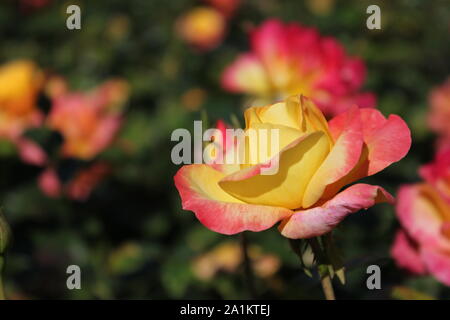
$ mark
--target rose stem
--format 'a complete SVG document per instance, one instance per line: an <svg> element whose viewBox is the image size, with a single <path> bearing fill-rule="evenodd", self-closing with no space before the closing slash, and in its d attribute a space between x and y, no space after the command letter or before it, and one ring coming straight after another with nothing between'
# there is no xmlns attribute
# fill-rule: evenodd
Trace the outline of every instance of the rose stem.
<svg viewBox="0 0 450 320"><path fill-rule="evenodd" d="M251 260L249 256L248 249L248 240L246 235L244 231L241 234L241 244L242 252L244 263L244 272L246 284L250 295L252 299L256 298L256 292L254 284L254 279L253 270L251 264Z"/></svg>
<svg viewBox="0 0 450 320"><path fill-rule="evenodd" d="M323 277L321 277L321 281L322 287L326 300L336 300L332 284L331 279L329 273Z"/></svg>
<svg viewBox="0 0 450 320"><path fill-rule="evenodd" d="M328 266L325 262L326 257L318 241L318 238L310 238L309 241L312 250L314 254L315 258L317 262L317 265L322 287L326 300L336 300L329 271Z"/></svg>

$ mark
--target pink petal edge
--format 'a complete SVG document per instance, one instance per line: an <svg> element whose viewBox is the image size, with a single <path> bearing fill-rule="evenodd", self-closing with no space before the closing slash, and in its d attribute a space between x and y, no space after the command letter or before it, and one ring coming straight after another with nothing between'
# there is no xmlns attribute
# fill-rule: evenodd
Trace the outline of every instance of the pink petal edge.
<svg viewBox="0 0 450 320"><path fill-rule="evenodd" d="M422 261L419 251L414 246L412 242L408 237L405 231L399 230L395 237L394 243L391 249L391 255L399 266L406 269L412 273L417 274L425 274L426 272L425 266Z"/></svg>
<svg viewBox="0 0 450 320"><path fill-rule="evenodd" d="M380 202L385 202L394 203L393 197L386 191L382 187L365 184L357 184L351 186L339 193L333 198L320 206L305 210L301 210L296 212L290 217L284 220L279 227L279 229L283 236L293 239L309 238L322 235L329 232L334 228L348 215L362 209L366 209Z"/></svg>
<svg viewBox="0 0 450 320"><path fill-rule="evenodd" d="M173 179L181 197L183 209L193 211L200 222L209 229L216 232L228 235L235 234L246 230L258 232L269 228L282 219L293 214L291 210L284 208L248 204L236 202L224 202L213 198L205 192L194 190L193 181L189 179L189 171L196 170L202 166L206 166L212 170L215 170L205 165L201 165L194 164L181 167Z"/></svg>

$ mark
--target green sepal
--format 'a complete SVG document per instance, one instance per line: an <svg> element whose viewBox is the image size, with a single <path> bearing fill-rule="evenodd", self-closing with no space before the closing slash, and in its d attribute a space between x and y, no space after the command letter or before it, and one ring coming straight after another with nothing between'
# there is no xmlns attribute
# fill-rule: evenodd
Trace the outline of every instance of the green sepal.
<svg viewBox="0 0 450 320"><path fill-rule="evenodd" d="M230 117L231 123L233 127L237 129L242 128L241 124L238 118L235 113L232 113Z"/></svg>
<svg viewBox="0 0 450 320"><path fill-rule="evenodd" d="M343 286L346 282L345 273L345 268L343 262L342 254L341 254L332 237L331 232L323 237L323 241L325 250L325 254L328 258L329 262L331 266L330 266L333 271L330 275L331 275L332 279L335 274Z"/></svg>
<svg viewBox="0 0 450 320"><path fill-rule="evenodd" d="M329 233L321 237L312 238L308 240L314 254L314 260L317 266L318 266L319 274L322 277L329 275L332 280L336 275L342 284L345 284L345 269L343 265L342 257L332 238L332 234Z"/></svg>
<svg viewBox="0 0 450 320"><path fill-rule="evenodd" d="M305 252L308 246L306 241L300 239L296 240L294 239L290 239L289 242L292 249L296 254L299 258L300 262L300 266L303 271L308 277L312 278L313 276L312 272L311 271L306 265L303 259L304 252Z"/></svg>

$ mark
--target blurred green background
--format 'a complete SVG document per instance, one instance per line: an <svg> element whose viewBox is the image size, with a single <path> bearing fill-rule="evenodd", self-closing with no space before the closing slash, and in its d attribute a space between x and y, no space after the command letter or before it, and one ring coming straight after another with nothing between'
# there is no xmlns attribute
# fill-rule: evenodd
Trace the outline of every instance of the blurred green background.
<svg viewBox="0 0 450 320"><path fill-rule="evenodd" d="M239 252L224 249L237 264L222 268L211 276L198 267L211 268L213 254L204 255L226 241L239 242L239 236L225 236L211 232L200 224L192 213L183 211L172 179L177 169L170 159L170 151L175 143L170 141L170 133L177 128L193 129L193 120L199 120L206 111L210 123L221 118L229 122L233 113L243 122L241 108L243 96L227 94L219 84L221 72L239 53L248 49L247 28L272 17L316 27L322 34L333 36L340 40L350 54L360 56L367 65L366 89L377 94L379 108L384 114L397 113L407 121L413 134L413 145L408 157L366 181L381 185L394 194L400 184L418 181L417 167L432 158L434 138L425 125L429 90L444 81L450 72L450 5L448 1L403 0L393 1L320 1L323 7L319 8L311 1L243 0L229 23L227 35L220 46L208 52L198 52L176 37L174 23L179 16L203 2L194 0L109 0L105 1L51 1L41 8L25 9L16 1L2 1L0 5L0 63L19 58L32 59L43 69L66 77L73 89L88 89L111 77L120 77L130 82L131 94L125 114L125 122L118 138L131 146L129 153L113 146L98 157L113 163L113 173L98 186L86 202L78 202L64 198L48 199L37 187L36 180L41 169L21 163L15 154L3 151L0 160L0 203L13 231L13 242L7 255L7 266L4 278L8 297L17 299L44 298L126 299L203 298L237 299L250 297L244 278ZM392 206L378 205L373 208L350 216L335 232L336 240L346 258L348 283L335 288L338 298L359 299L399 298L412 290L437 298L450 298L450 291L431 277L414 278L397 268L388 253L398 224ZM300 271L297 257L291 252L287 241L273 228L264 232L247 234L255 260L270 257L264 270L256 275L256 296L260 298L289 299L322 298L319 280L309 278ZM382 290L366 290L366 267L375 263L382 268ZM82 272L82 290L67 290L65 269L72 264L80 265ZM66 6L78 3L82 12L82 30L66 29ZM380 5L382 12L382 30L366 29L366 7L371 4Z"/></svg>

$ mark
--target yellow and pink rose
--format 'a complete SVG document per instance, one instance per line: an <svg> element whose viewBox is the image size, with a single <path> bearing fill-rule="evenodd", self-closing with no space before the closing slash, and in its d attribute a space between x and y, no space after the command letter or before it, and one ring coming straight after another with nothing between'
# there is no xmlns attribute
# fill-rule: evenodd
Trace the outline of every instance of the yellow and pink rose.
<svg viewBox="0 0 450 320"><path fill-rule="evenodd" d="M263 107L252 107L245 111L246 130L275 129L279 132L279 148L256 163L197 164L186 165L179 169L174 179L182 201L183 208L194 212L197 218L210 230L224 234L235 234L246 230L259 231L267 229L280 222L279 229L283 236L294 239L315 237L328 233L342 221L347 215L380 202L393 202L393 197L381 187L355 182L362 178L376 173L405 156L411 144L410 132L404 121L394 114L386 119L378 110L353 107L328 122L320 110L308 99L302 96L292 96L284 101ZM262 168L275 157L278 157L278 172L271 175L262 174ZM237 145L224 139L226 154L236 152ZM256 139L247 139L245 145L246 153L255 147Z"/></svg>
<svg viewBox="0 0 450 320"><path fill-rule="evenodd" d="M336 115L355 105L363 108L375 106L375 96L371 93L360 91L366 76L365 64L358 58L348 56L342 46L334 38L321 36L316 29L302 26L296 23L284 24L277 20L269 20L253 30L250 36L251 51L241 54L225 70L222 76L222 86L228 91L247 94L253 97L262 104L267 104L274 100L278 100L294 94L302 94L311 98L328 118Z"/></svg>

